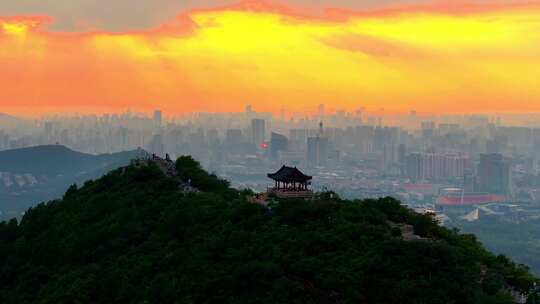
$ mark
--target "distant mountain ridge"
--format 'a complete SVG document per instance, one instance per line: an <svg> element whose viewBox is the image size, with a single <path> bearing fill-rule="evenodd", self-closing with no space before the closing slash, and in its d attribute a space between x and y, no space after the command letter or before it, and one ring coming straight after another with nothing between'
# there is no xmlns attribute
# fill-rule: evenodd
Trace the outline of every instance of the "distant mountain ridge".
<svg viewBox="0 0 540 304"><path fill-rule="evenodd" d="M99 168L106 167L112 162L122 161L128 158L136 157L140 151L135 150L110 154L93 155L75 151L68 148L62 145L47 145L3 151L0 152L0 171L39 174L60 174L95 170Z"/></svg>
<svg viewBox="0 0 540 304"><path fill-rule="evenodd" d="M60 197L71 184L84 182L88 180L97 178L109 171L128 164L130 160L146 152L142 150L137 150L108 154L95 155L78 152L61 145L45 145L4 151L0 151L0 220L3 214L8 213L12 216L40 202Z"/></svg>
<svg viewBox="0 0 540 304"><path fill-rule="evenodd" d="M0 112L0 123L10 122L8 123L18 122L22 121L21 119L11 115L4 113Z"/></svg>

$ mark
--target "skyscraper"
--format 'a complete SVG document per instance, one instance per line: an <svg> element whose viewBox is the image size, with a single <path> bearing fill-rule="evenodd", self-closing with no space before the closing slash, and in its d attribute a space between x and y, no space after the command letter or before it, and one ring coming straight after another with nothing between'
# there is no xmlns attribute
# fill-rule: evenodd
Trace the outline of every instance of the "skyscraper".
<svg viewBox="0 0 540 304"><path fill-rule="evenodd" d="M313 137L309 137L307 140L307 154L306 156L308 166L321 166L325 165L328 159L329 153L329 139L324 136L324 131L322 121L319 126L319 131L317 136Z"/></svg>
<svg viewBox="0 0 540 304"><path fill-rule="evenodd" d="M270 150L272 159L277 159L279 152L288 150L288 140L286 136L273 132L272 131L270 145Z"/></svg>
<svg viewBox="0 0 540 304"><path fill-rule="evenodd" d="M324 166L328 160L328 156L329 142L327 137L315 136L317 137L308 137L307 142L307 153L306 157L308 165L313 167L320 166Z"/></svg>
<svg viewBox="0 0 540 304"><path fill-rule="evenodd" d="M258 146L262 144L264 142L265 138L265 120L263 119L252 119L251 122L251 132L252 138L251 142L255 145Z"/></svg>
<svg viewBox="0 0 540 304"><path fill-rule="evenodd" d="M400 172L401 177L406 175L406 163L407 149L405 144L399 144L398 147L398 155L397 155Z"/></svg>
<svg viewBox="0 0 540 304"><path fill-rule="evenodd" d="M154 113L153 117L154 125L157 128L161 128L162 124L162 111L160 110L155 110Z"/></svg>
<svg viewBox="0 0 540 304"><path fill-rule="evenodd" d="M474 170L468 169L464 171L463 182L463 189L464 193L468 194L473 193L476 191L476 179L473 171Z"/></svg>
<svg viewBox="0 0 540 304"><path fill-rule="evenodd" d="M511 177L510 166L508 162L502 154L494 153L489 154L480 154L480 162L478 166L478 183L479 191L493 194L506 195L511 195Z"/></svg>
<svg viewBox="0 0 540 304"><path fill-rule="evenodd" d="M418 153L411 153L413 154L409 154L406 158L406 173L409 178L414 182L420 181L424 179L424 174L423 176L424 168L423 169L424 164L422 154Z"/></svg>

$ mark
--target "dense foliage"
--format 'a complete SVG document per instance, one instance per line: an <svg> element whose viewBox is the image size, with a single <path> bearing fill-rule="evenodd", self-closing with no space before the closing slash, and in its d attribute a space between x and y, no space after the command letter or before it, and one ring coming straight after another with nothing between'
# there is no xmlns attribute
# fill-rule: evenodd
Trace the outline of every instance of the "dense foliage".
<svg viewBox="0 0 540 304"><path fill-rule="evenodd" d="M214 176L201 173L200 166L185 158L177 162L181 179L191 179L193 184L203 187L201 193L181 193L176 180L165 177L156 166L118 169L96 181L87 182L81 189L72 186L62 199L30 208L19 224L15 220L0 225L0 303L511 303L511 298L503 292L504 286L527 292L533 279L524 267L515 265L504 257L491 255L470 235L465 235L437 226L430 217L416 214L400 206L399 202L389 198L380 200L348 201L325 195L314 201L288 200L274 201L269 208L247 202L246 193L218 187L219 191L213 191L209 184L222 182ZM426 239L408 242L402 238L398 223L412 223L415 233Z"/></svg>
<svg viewBox="0 0 540 304"><path fill-rule="evenodd" d="M540 275L540 218L531 217L526 220L515 219L509 215L501 215L497 214L493 215L481 213L479 220L472 222L460 219L461 216L469 212L462 211L459 215L452 214L452 220L449 225L457 227L462 231L475 234L490 251L502 253L511 257L515 260L526 264L531 267L531 271L537 275ZM528 209L537 209L537 206L530 206L523 204L519 208Z"/></svg>
<svg viewBox="0 0 540 304"><path fill-rule="evenodd" d="M190 156L180 156L176 162L176 167L179 179L203 191L218 193L229 192L232 190L228 181L218 178L215 174L211 174L204 170L199 163Z"/></svg>

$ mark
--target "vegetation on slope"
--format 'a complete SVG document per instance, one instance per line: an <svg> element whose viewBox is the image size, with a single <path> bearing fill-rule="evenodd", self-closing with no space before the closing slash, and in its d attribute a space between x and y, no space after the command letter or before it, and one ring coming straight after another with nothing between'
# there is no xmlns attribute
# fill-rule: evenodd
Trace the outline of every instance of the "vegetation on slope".
<svg viewBox="0 0 540 304"><path fill-rule="evenodd" d="M525 221L510 221L503 216L497 215L481 214L480 219L476 221L472 222L461 220L457 217L449 224L453 226L457 227L462 231L475 234L490 251L504 254L519 262L527 264L535 275L540 275L540 219L529 219Z"/></svg>
<svg viewBox="0 0 540 304"><path fill-rule="evenodd" d="M60 145L48 145L10 150L0 151L0 171L9 174L7 180L0 180L0 220L17 216L36 203L61 197L67 188L74 183L82 183L87 180L99 177L114 169L129 164L130 160L140 155L141 151L128 151L110 154L93 155L77 152Z"/></svg>
<svg viewBox="0 0 540 304"><path fill-rule="evenodd" d="M284 200L273 202L270 209L246 202L247 193L212 185L225 185L223 181L205 172L188 158L178 160L179 178L201 187L202 193L181 193L175 180L164 176L156 166L117 169L98 180L88 182L80 189L71 187L62 200L54 201L30 209L18 224L15 220L0 225L0 303L511 303L511 298L502 291L507 286L524 292L529 290L533 279L524 266L516 265L504 257L491 255L470 235L462 235L436 225L430 217L416 214L400 206L399 202L390 198L378 200L347 201L324 195L314 201ZM415 233L429 240L406 241L400 236L399 223L413 225Z"/></svg>

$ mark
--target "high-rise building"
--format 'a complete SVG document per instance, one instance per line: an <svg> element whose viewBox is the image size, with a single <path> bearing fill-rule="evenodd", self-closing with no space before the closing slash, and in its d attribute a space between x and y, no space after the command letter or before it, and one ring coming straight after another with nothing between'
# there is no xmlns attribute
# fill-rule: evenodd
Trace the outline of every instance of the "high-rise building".
<svg viewBox="0 0 540 304"><path fill-rule="evenodd" d="M414 181L424 180L429 181L440 181L460 179L463 178L465 170L470 169L471 163L469 157L461 155L426 153L413 153L408 155L406 161L406 173L409 178Z"/></svg>
<svg viewBox="0 0 540 304"><path fill-rule="evenodd" d="M380 165L380 169L382 170L386 173L391 170L393 166L398 164L398 152L397 148L395 144L384 144L382 148L382 151Z"/></svg>
<svg viewBox="0 0 540 304"><path fill-rule="evenodd" d="M468 194L470 193L474 193L476 190L476 179L474 173L472 169L466 169L464 173L463 182L463 186L462 186L464 193Z"/></svg>
<svg viewBox="0 0 540 304"><path fill-rule="evenodd" d="M324 137L317 136L315 137L309 137L307 140L307 162L309 166L321 166L325 165L328 159L329 142L328 138Z"/></svg>
<svg viewBox="0 0 540 304"><path fill-rule="evenodd" d="M478 166L478 183L479 191L492 194L507 195L511 195L511 179L510 164L504 157L502 154L494 153L489 154L480 154L480 162Z"/></svg>
<svg viewBox="0 0 540 304"><path fill-rule="evenodd" d="M308 166L321 166L325 165L328 159L330 146L328 138L324 136L324 130L322 121L319 125L319 130L317 136L307 138L307 153L306 157Z"/></svg>
<svg viewBox="0 0 540 304"><path fill-rule="evenodd" d="M278 156L281 151L287 151L288 149L288 140L286 136L273 132L272 132L271 136L270 147L270 151L272 159L277 159Z"/></svg>
<svg viewBox="0 0 540 304"><path fill-rule="evenodd" d="M238 129L227 129L226 132L225 140L227 144L231 144L233 145L242 143L243 139L242 132L242 130Z"/></svg>
<svg viewBox="0 0 540 304"><path fill-rule="evenodd" d="M162 121L162 111L160 110L155 110L154 113L153 117L154 127L159 128L161 128L163 122Z"/></svg>
<svg viewBox="0 0 540 304"><path fill-rule="evenodd" d="M408 177L414 182L423 180L424 179L423 170L423 166L424 164L422 160L422 154L418 153L412 153L407 156L406 161L406 172Z"/></svg>
<svg viewBox="0 0 540 304"><path fill-rule="evenodd" d="M398 147L397 157L397 161L399 165L400 175L403 176L406 174L406 161L407 149L405 144L399 144Z"/></svg>
<svg viewBox="0 0 540 304"><path fill-rule="evenodd" d="M264 143L265 139L265 131L266 133L265 126L265 120L263 119L252 119L251 122L251 137L252 135L251 141L254 145L258 146Z"/></svg>
<svg viewBox="0 0 540 304"><path fill-rule="evenodd" d="M362 126L357 126L355 129L355 141L358 148L361 153L369 153L373 152L374 130L376 129L372 126L366 125Z"/></svg>
<svg viewBox="0 0 540 304"><path fill-rule="evenodd" d="M395 127L375 127L373 135L373 141L374 149L378 152L383 152L384 148L390 146L396 146L399 139L399 128Z"/></svg>

